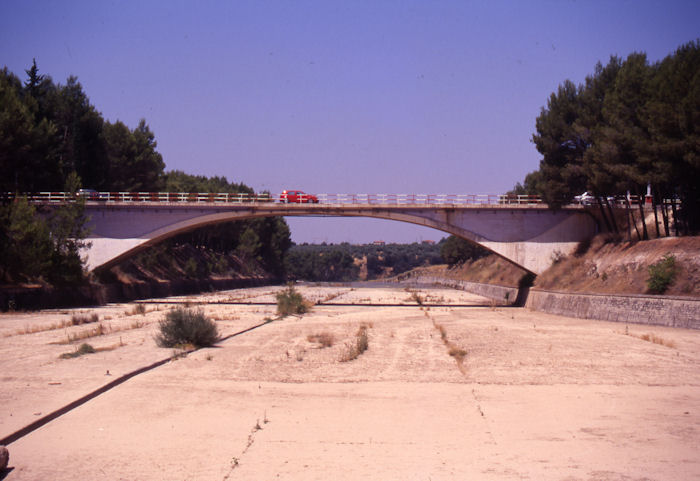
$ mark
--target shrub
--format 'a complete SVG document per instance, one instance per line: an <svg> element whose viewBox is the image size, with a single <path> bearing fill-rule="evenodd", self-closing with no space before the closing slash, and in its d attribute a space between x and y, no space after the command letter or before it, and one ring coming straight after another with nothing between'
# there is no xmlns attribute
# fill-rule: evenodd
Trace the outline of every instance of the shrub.
<svg viewBox="0 0 700 481"><path fill-rule="evenodd" d="M71 323L73 326L85 324L98 322L99 318L98 314L94 313L89 315L77 314L72 315L71 319Z"/></svg>
<svg viewBox="0 0 700 481"><path fill-rule="evenodd" d="M672 254L668 254L659 261L649 266L649 277L647 280L647 286L648 292L655 294L663 294L673 282L675 278L677 269L675 258Z"/></svg>
<svg viewBox="0 0 700 481"><path fill-rule="evenodd" d="M457 360L457 362L461 364L466 356L468 354L466 350L453 346L448 349L448 354L453 357Z"/></svg>
<svg viewBox="0 0 700 481"><path fill-rule="evenodd" d="M136 303L138 304L134 305L130 314L133 315L145 315L146 313L146 307L145 305L141 303Z"/></svg>
<svg viewBox="0 0 700 481"><path fill-rule="evenodd" d="M302 314L308 311L308 305L301 294L296 291L292 285L289 285L284 291L277 293L276 297L277 301L277 313L281 316L286 316L292 314Z"/></svg>
<svg viewBox="0 0 700 481"><path fill-rule="evenodd" d="M73 358L81 356L85 354L93 353L97 352L92 345L86 343L82 343L77 350L69 353L65 353L60 356L60 358L65 359Z"/></svg>
<svg viewBox="0 0 700 481"><path fill-rule="evenodd" d="M165 319L159 322L160 333L155 338L157 344L161 347L175 347L180 345L191 344L198 347L210 346L218 340L219 336L218 330L216 325L213 321L206 317L201 309L195 310L178 307L166 313Z"/></svg>
<svg viewBox="0 0 700 481"><path fill-rule="evenodd" d="M367 325L361 325L356 334L355 342L346 346L347 348L340 360L340 362L347 362L356 359L368 349L368 344Z"/></svg>
<svg viewBox="0 0 700 481"><path fill-rule="evenodd" d="M325 348L333 346L335 340L333 335L327 332L323 332L319 334L315 334L307 336L307 340L310 342L315 342L320 344L321 348Z"/></svg>

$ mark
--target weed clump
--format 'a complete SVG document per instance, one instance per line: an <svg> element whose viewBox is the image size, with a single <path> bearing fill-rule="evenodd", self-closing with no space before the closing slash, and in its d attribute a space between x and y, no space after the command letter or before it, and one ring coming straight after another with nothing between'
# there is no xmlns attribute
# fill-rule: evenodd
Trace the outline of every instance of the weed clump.
<svg viewBox="0 0 700 481"><path fill-rule="evenodd" d="M277 314L283 317L294 314L303 314L309 310L309 306L301 294L290 284L285 290L276 294L277 304Z"/></svg>
<svg viewBox="0 0 700 481"><path fill-rule="evenodd" d="M98 314L94 313L89 315L87 314L76 314L72 315L71 320L71 325L75 326L89 323L93 323L98 322L99 318Z"/></svg>
<svg viewBox="0 0 700 481"><path fill-rule="evenodd" d="M668 254L659 261L649 266L649 277L647 280L647 291L653 294L663 294L673 282L676 276L677 268L675 257L670 254Z"/></svg>
<svg viewBox="0 0 700 481"><path fill-rule="evenodd" d="M356 334L355 342L348 345L345 352L339 362L348 362L356 359L368 349L368 333L367 335L368 326L364 324L361 325Z"/></svg>
<svg viewBox="0 0 700 481"><path fill-rule="evenodd" d="M81 356L85 354L95 353L96 351L94 347L86 343L82 343L76 350L72 352L61 354L60 357L62 359L66 359L75 358Z"/></svg>
<svg viewBox="0 0 700 481"><path fill-rule="evenodd" d="M195 310L179 307L166 313L165 319L159 322L160 333L155 336L156 343L161 347L175 347L181 345L191 344L198 347L210 346L216 342L219 338L218 330L216 325L213 321L206 317L201 309Z"/></svg>
<svg viewBox="0 0 700 481"><path fill-rule="evenodd" d="M307 336L307 340L310 342L318 343L322 349L323 348L332 347L335 341L334 336L327 332L323 332L319 334L314 334Z"/></svg>
<svg viewBox="0 0 700 481"><path fill-rule="evenodd" d="M652 333L653 334L645 334L638 337L642 340L656 344L662 345L668 347L673 348L677 347L674 341L665 339Z"/></svg>

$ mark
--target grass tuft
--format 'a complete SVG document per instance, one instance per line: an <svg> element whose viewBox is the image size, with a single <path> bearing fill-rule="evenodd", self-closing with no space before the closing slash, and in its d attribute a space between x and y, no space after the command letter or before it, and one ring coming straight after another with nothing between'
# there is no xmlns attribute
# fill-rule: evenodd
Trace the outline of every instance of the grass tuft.
<svg viewBox="0 0 700 481"><path fill-rule="evenodd" d="M348 362L356 359L367 350L369 346L368 341L368 336L367 332L368 328L367 324L362 324L358 330L355 337L355 342L348 344L345 351L341 357L340 362Z"/></svg>
<svg viewBox="0 0 700 481"><path fill-rule="evenodd" d="M334 336L327 332L323 332L318 334L312 334L306 337L309 342L310 342L319 344L321 348L325 348L332 347L335 341Z"/></svg>
<svg viewBox="0 0 700 481"><path fill-rule="evenodd" d="M94 347L86 343L82 343L76 350L72 352L61 354L59 357L62 359L66 359L75 358L86 354L95 353L96 351Z"/></svg>
<svg viewBox="0 0 700 481"><path fill-rule="evenodd" d="M639 336L638 335L639 339L656 344L665 346L671 348L676 348L675 342L670 340L665 339L652 333L648 334L650 333Z"/></svg>
<svg viewBox="0 0 700 481"><path fill-rule="evenodd" d="M85 324L99 322L99 317L97 313L93 313L91 314L73 314L71 317L71 325L75 326Z"/></svg>

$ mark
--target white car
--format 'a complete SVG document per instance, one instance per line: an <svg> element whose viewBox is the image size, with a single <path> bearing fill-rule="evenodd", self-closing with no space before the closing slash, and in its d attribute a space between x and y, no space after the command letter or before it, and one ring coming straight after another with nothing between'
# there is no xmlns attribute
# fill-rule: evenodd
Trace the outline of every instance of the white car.
<svg viewBox="0 0 700 481"><path fill-rule="evenodd" d="M582 194L574 197L575 202L576 202L583 205L591 205L595 203L597 198L587 191Z"/></svg>

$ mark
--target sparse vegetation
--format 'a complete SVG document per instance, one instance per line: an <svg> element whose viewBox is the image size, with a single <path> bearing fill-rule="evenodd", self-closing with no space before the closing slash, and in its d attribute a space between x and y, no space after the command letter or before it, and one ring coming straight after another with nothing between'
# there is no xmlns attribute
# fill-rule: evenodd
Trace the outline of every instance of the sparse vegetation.
<svg viewBox="0 0 700 481"><path fill-rule="evenodd" d="M339 362L348 362L356 359L367 350L369 346L368 339L368 327L366 324L362 324L356 334L354 342L346 345L346 349Z"/></svg>
<svg viewBox="0 0 700 481"><path fill-rule="evenodd" d="M96 351L94 347L86 343L82 343L76 350L72 352L61 354L60 357L62 359L66 359L75 358L86 354L95 353Z"/></svg>
<svg viewBox="0 0 700 481"><path fill-rule="evenodd" d="M297 292L293 285L289 285L285 290L276 294L277 304L277 312L279 316L297 315L306 313L309 309L309 304L298 291Z"/></svg>
<svg viewBox="0 0 700 481"><path fill-rule="evenodd" d="M111 327L105 327L105 324L100 323L93 328L75 333L69 333L64 341L58 342L60 344L69 344L78 341L90 338L104 335L111 331Z"/></svg>
<svg viewBox="0 0 700 481"><path fill-rule="evenodd" d="M448 354L456 359L458 363L462 363L467 354L467 351L463 349L453 346L448 349Z"/></svg>
<svg viewBox="0 0 700 481"><path fill-rule="evenodd" d="M468 353L467 351L457 346L449 340L447 334L446 330L443 325L437 323L433 320L433 325L440 333L441 338L444 344L448 350L448 354L456 360L459 367L462 369L463 362Z"/></svg>
<svg viewBox="0 0 700 481"><path fill-rule="evenodd" d="M160 332L155 338L157 344L161 347L174 347L184 345L189 343L197 347L203 347L212 345L219 339L219 335L217 327L213 321L206 317L201 309L195 310L178 307L166 313L165 317L159 324Z"/></svg>
<svg viewBox="0 0 700 481"><path fill-rule="evenodd" d="M334 336L327 332L323 332L318 334L314 334L307 336L307 340L310 342L319 344L321 348L332 347L335 341Z"/></svg>
<svg viewBox="0 0 700 481"><path fill-rule="evenodd" d="M648 270L649 274L649 278L647 280L647 287L649 293L656 294L663 294L673 282L676 276L677 268L675 257L670 254L668 254L659 261L649 266Z"/></svg>
<svg viewBox="0 0 700 481"><path fill-rule="evenodd" d="M72 315L71 320L71 324L74 326L90 323L94 323L99 321L99 317L97 313L88 314L84 314L76 314Z"/></svg>
<svg viewBox="0 0 700 481"><path fill-rule="evenodd" d="M671 348L676 348L675 342L663 338L652 333L648 334L650 333L639 336L635 336L642 340L656 344L662 345Z"/></svg>
<svg viewBox="0 0 700 481"><path fill-rule="evenodd" d="M420 306L422 306L424 303L424 299L421 295L416 292L412 292L411 294L411 298L410 299L415 302Z"/></svg>
<svg viewBox="0 0 700 481"><path fill-rule="evenodd" d="M125 314L130 315L145 315L147 311L146 308L145 304L139 303L137 303L130 311Z"/></svg>

